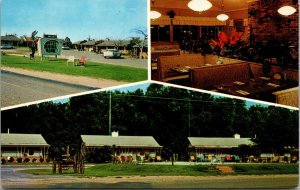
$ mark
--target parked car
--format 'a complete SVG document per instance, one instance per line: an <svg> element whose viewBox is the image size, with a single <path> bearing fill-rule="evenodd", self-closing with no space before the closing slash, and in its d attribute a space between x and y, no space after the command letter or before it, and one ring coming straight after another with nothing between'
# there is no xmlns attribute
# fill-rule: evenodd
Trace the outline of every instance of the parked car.
<svg viewBox="0 0 300 190"><path fill-rule="evenodd" d="M63 46L62 49L65 50L70 50L70 48L66 46Z"/></svg>
<svg viewBox="0 0 300 190"><path fill-rule="evenodd" d="M119 50L113 49L109 49L105 50L103 54L104 56L104 58L120 58L121 56L121 52Z"/></svg>
<svg viewBox="0 0 300 190"><path fill-rule="evenodd" d="M6 45L1 46L1 49L13 49L15 48L11 45L6 44Z"/></svg>

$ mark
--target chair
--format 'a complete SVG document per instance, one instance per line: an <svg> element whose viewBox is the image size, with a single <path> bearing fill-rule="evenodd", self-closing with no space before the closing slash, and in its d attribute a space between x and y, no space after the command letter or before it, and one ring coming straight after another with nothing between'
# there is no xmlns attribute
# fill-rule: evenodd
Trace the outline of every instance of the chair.
<svg viewBox="0 0 300 190"><path fill-rule="evenodd" d="M68 67L69 63L72 63L74 67L75 61L75 56L68 56L67 65Z"/></svg>
<svg viewBox="0 0 300 190"><path fill-rule="evenodd" d="M162 161L161 156L156 156L156 162L161 162Z"/></svg>
<svg viewBox="0 0 300 190"><path fill-rule="evenodd" d="M196 161L195 156L190 156L190 160L188 160L192 162Z"/></svg>
<svg viewBox="0 0 300 190"><path fill-rule="evenodd" d="M126 163L127 159L128 158L124 155L121 155L121 159L122 163Z"/></svg>
<svg viewBox="0 0 300 190"><path fill-rule="evenodd" d="M85 56L81 56L80 60L79 61L79 62L81 66L85 65L86 59L86 57Z"/></svg>
<svg viewBox="0 0 300 190"><path fill-rule="evenodd" d="M115 163L121 163L121 159L120 156L115 156Z"/></svg>

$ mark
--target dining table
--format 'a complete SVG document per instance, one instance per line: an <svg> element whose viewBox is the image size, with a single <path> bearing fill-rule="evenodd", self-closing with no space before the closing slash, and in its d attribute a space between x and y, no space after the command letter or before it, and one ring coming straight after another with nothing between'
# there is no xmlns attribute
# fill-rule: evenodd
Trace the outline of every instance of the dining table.
<svg viewBox="0 0 300 190"><path fill-rule="evenodd" d="M280 79L275 79L267 77L261 76L263 77L259 77L256 79L251 79L248 81L235 81L227 83L219 84L212 86L220 92L223 92L227 94L251 98L260 99L263 97L267 97L271 95L271 93L277 91L294 87L298 86L298 82L296 81Z"/></svg>

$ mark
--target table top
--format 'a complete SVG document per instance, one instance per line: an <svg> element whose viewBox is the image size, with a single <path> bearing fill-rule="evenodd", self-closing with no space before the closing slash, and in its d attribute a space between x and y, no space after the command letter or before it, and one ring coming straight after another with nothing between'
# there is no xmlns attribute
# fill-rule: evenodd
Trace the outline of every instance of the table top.
<svg viewBox="0 0 300 190"><path fill-rule="evenodd" d="M277 80L266 77L260 77L256 80L252 79L249 81L235 81L230 83L214 85L214 89L215 88L221 91L229 94L238 96L251 97L267 93L272 93L272 92L285 89L298 86L298 82L296 81L284 80Z"/></svg>
<svg viewBox="0 0 300 190"><path fill-rule="evenodd" d="M181 74L185 74L189 73L189 72L191 68L190 66L183 66L185 67L180 67L172 68L170 69L176 72Z"/></svg>

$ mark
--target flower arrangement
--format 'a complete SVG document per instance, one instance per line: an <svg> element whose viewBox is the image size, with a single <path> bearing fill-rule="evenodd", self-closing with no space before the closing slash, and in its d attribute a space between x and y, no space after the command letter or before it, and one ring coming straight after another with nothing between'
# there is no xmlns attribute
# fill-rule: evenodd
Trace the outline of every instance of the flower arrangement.
<svg viewBox="0 0 300 190"><path fill-rule="evenodd" d="M234 47L240 39L243 34L236 31L236 29L234 29L228 38L224 31L220 32L219 31L218 37L219 37L218 41L212 40L211 39L211 44L212 48L216 51L215 53L223 55L225 54L226 49L232 49L233 45ZM221 52L218 52L219 51Z"/></svg>

